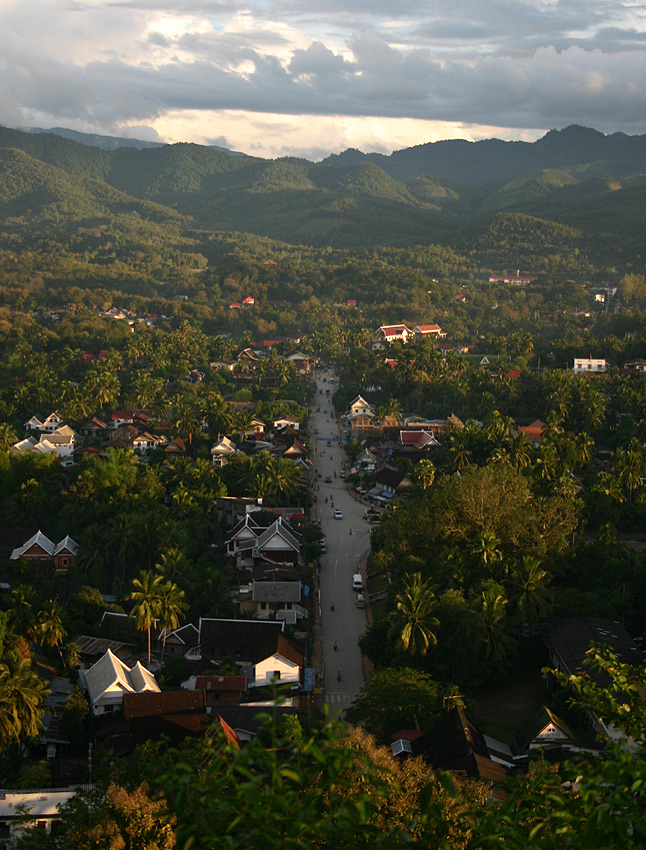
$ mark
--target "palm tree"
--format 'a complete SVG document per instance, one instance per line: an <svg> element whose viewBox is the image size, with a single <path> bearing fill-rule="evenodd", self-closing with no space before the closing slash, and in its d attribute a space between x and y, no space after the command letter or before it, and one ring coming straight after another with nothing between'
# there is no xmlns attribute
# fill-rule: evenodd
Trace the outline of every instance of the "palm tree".
<svg viewBox="0 0 646 850"><path fill-rule="evenodd" d="M16 660L12 663L0 662L0 741L5 744L24 738L35 738L43 728L41 717L43 702L49 691L45 683L34 671L31 666L31 658L27 656Z"/></svg>
<svg viewBox="0 0 646 850"><path fill-rule="evenodd" d="M293 498L298 490L301 477L300 467L293 461L287 458L278 458L273 465L273 483L276 499L280 503L289 504L289 500Z"/></svg>
<svg viewBox="0 0 646 850"><path fill-rule="evenodd" d="M525 555L520 563L515 566L511 574L511 585L513 593L511 599L512 603L521 622L537 623L540 616L548 611L551 605L551 594L548 588L551 578L550 574L542 568L541 563L538 559L530 555Z"/></svg>
<svg viewBox="0 0 646 850"><path fill-rule="evenodd" d="M188 560L183 550L179 546L171 545L160 553L159 559L154 568L159 571L168 581L174 582L179 578L183 576L189 566Z"/></svg>
<svg viewBox="0 0 646 850"><path fill-rule="evenodd" d="M191 445L193 435L199 431L201 426L201 422L194 403L185 397L178 400L174 406L173 417L173 425L181 438L187 440Z"/></svg>
<svg viewBox="0 0 646 850"><path fill-rule="evenodd" d="M437 618L432 614L435 603L435 595L431 587L430 581L424 581L420 573L411 574L405 574L403 588L395 598L395 610L389 636L396 636L398 646L412 656L418 655L425 656L430 646L437 644L437 638L433 630L439 625Z"/></svg>
<svg viewBox="0 0 646 850"><path fill-rule="evenodd" d="M490 532L484 532L477 536L470 552L484 569L485 574L492 575L495 569L503 560L503 556L500 547L500 540L496 538L494 534Z"/></svg>
<svg viewBox="0 0 646 850"><path fill-rule="evenodd" d="M126 599L134 603L129 616L135 618L137 630L147 631L148 647L148 661L150 665L151 655L151 628L157 625L161 610L161 605L163 581L163 576L154 574L150 571L142 571L139 578L135 578L132 583L133 589Z"/></svg>
<svg viewBox="0 0 646 850"><path fill-rule="evenodd" d="M505 656L507 649L506 645L505 622L506 607L509 602L501 591L500 586L493 585L486 588L482 593L482 606L480 614L480 625L485 645L485 657L491 657L494 662L500 662Z"/></svg>
<svg viewBox="0 0 646 850"><path fill-rule="evenodd" d="M36 630L39 637L39 641L41 645L47 644L51 647L59 647L66 635L66 631L63 625L62 618L63 609L56 600L50 599L43 606L38 615ZM63 661L62 654L61 661Z"/></svg>
<svg viewBox="0 0 646 850"><path fill-rule="evenodd" d="M642 484L645 470L645 463L644 454L640 445L636 438L632 438L626 449L619 448L615 451L614 462L614 471L624 487L628 488L629 494L629 501L632 502L633 490Z"/></svg>
<svg viewBox="0 0 646 850"><path fill-rule="evenodd" d="M15 633L24 637L31 637L34 631L35 619L32 604L35 594L34 590L30 587L19 585L11 590L9 615L12 629Z"/></svg>
<svg viewBox="0 0 646 850"><path fill-rule="evenodd" d="M160 623L163 629L163 638L161 662L163 666L165 647L168 632L178 628L182 616L188 609L188 604L183 601L185 593L174 582L168 581L161 587L159 614Z"/></svg>
<svg viewBox="0 0 646 850"><path fill-rule="evenodd" d="M0 451L5 452L10 450L11 448L19 439L16 431L9 423L0 423Z"/></svg>

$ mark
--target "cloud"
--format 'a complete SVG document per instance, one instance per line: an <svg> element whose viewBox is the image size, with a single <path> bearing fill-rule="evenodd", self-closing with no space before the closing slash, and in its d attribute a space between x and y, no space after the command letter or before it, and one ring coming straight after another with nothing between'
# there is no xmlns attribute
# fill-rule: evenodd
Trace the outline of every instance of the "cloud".
<svg viewBox="0 0 646 850"><path fill-rule="evenodd" d="M177 140L191 126L195 140L227 135L207 127L215 115L235 115L236 141L247 139L269 151L281 151L278 132L285 132L283 150L291 150L289 139L298 134L300 150L311 133L311 150L351 140L362 147L352 128L362 127L364 145L385 149L398 137L394 122L408 128L445 122L448 132L468 127L472 137L485 127L520 133L582 122L606 131L646 132L646 95L640 82L646 77L646 12L619 0L471 0L406 0L328 0L324 5L305 0L252 0L243 7L232 0L71 0L64 4L38 0L4 0L0 10L0 71L3 81L0 120L14 126L38 119L38 123L114 133L115 128L148 127ZM267 137L259 143L254 115L275 116ZM313 138L314 123L324 135L318 142Z"/></svg>

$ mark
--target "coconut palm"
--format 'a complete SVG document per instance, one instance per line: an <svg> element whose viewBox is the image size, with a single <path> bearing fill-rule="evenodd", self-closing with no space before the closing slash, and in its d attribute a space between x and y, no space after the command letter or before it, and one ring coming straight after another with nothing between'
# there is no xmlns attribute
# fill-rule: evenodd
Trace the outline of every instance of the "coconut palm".
<svg viewBox="0 0 646 850"><path fill-rule="evenodd" d="M506 608L508 601L499 585L490 585L482 592L481 597L480 626L485 646L485 657L490 658L497 663L503 659L507 650L506 630L505 626Z"/></svg>
<svg viewBox="0 0 646 850"><path fill-rule="evenodd" d="M16 430L9 423L0 423L0 451L5 452L10 450L11 448L19 440Z"/></svg>
<svg viewBox="0 0 646 850"><path fill-rule="evenodd" d="M45 697L50 693L44 681L34 671L31 666L31 660L28 656L18 659L0 662L0 741L5 744L25 738L35 738L43 728L42 721L42 708Z"/></svg>
<svg viewBox="0 0 646 850"><path fill-rule="evenodd" d="M646 466L645 461L644 454L638 441L634 437L630 442L627 448L619 448L615 451L613 467L615 473L623 485L629 491L629 501L632 502L633 491L642 484Z"/></svg>
<svg viewBox="0 0 646 850"><path fill-rule="evenodd" d="M51 599L45 602L38 615L36 629L40 644L59 648L66 635L66 631L63 625L62 618L63 610L57 600Z"/></svg>
<svg viewBox="0 0 646 850"><path fill-rule="evenodd" d="M511 573L512 605L515 609L518 619L522 622L537 623L540 616L546 613L551 605L551 593L548 587L551 580L550 574L542 568L541 563L538 559L530 555L525 555L520 563L516 564Z"/></svg>
<svg viewBox="0 0 646 850"><path fill-rule="evenodd" d="M181 617L188 609L188 604L183 601L185 593L174 582L168 581L162 586L159 601L159 620L163 630L163 638L161 663L163 664L166 640L169 632L175 629L180 625Z"/></svg>
<svg viewBox="0 0 646 850"><path fill-rule="evenodd" d="M431 586L430 581L422 579L421 573L405 574L403 588L395 598L395 611L393 615L389 636L396 637L398 646L412 656L418 655L425 656L430 646L438 643L434 630L439 624L433 613L435 602L435 595Z"/></svg>
<svg viewBox="0 0 646 850"><path fill-rule="evenodd" d="M32 604L35 596L34 590L30 587L19 585L11 590L10 595L10 600L9 617L12 630L18 635L25 637L32 637L35 625L35 615Z"/></svg>
<svg viewBox="0 0 646 850"><path fill-rule="evenodd" d="M137 629L147 632L148 646L147 661L150 665L151 653L151 629L156 626L160 615L163 583L163 576L154 574L150 571L142 571L139 578L135 578L132 583L133 590L125 599L134 603L129 616L134 617Z"/></svg>

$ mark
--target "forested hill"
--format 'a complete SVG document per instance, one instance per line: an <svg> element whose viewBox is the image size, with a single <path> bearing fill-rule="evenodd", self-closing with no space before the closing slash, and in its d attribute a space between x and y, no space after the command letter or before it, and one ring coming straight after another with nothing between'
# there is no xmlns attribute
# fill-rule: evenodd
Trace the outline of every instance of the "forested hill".
<svg viewBox="0 0 646 850"><path fill-rule="evenodd" d="M374 153L364 154L354 149L327 158L323 163L333 165L355 165L363 161L371 161L392 176L403 181L418 175L428 175L460 183L474 183L494 179L508 179L550 168L557 168L582 176L597 176L601 174L623 177L646 170L646 136L629 136L619 132L608 136L592 129L573 125L562 130L553 130L534 143L489 139L473 143L463 140L450 140L425 144L397 151L388 156Z"/></svg>
<svg viewBox="0 0 646 850"><path fill-rule="evenodd" d="M527 215L581 228L583 249L607 254L612 248L630 251L633 261L641 261L646 199L646 137L606 136L581 127L551 132L537 143L489 141L474 144L462 141L438 143L400 151L388 157L350 151L319 164L296 158L269 160L227 153L191 143L139 149L128 147L107 150L49 133L30 133L0 128L0 147L5 186L0 196L0 221L13 223L21 216L23 226L57 216L103 215L106 204L128 209L149 220L190 217L191 226L217 232L247 232L295 244L349 248L377 245L442 244L464 246L466 235L485 226L491 217L504 212Z"/></svg>

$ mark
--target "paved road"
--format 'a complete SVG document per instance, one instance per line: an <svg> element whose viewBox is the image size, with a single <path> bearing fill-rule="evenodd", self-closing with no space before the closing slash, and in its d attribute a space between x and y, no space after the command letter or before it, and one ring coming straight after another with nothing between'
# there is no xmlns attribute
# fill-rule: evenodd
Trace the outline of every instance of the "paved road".
<svg viewBox="0 0 646 850"><path fill-rule="evenodd" d="M364 683L364 677L358 640L366 627L366 611L356 607L356 593L352 588L352 575L359 571L360 560L369 552L370 528L364 517L365 507L351 496L339 475L346 457L339 440L341 435L335 419L331 397L337 387L336 379L331 383L332 372L327 371L317 378L317 393L310 418L312 431L317 428L318 434L312 433L314 447L314 465L320 474L317 507L317 511L325 537L327 550L321 557L320 585L321 593L321 630L326 700L334 711L342 711L348 707ZM333 514L335 507L343 512L343 520L335 520ZM341 671L341 681L337 683L336 672ZM324 483L327 475L332 477L331 483ZM335 640L339 646L336 652L333 647ZM333 602L334 612L330 607Z"/></svg>

